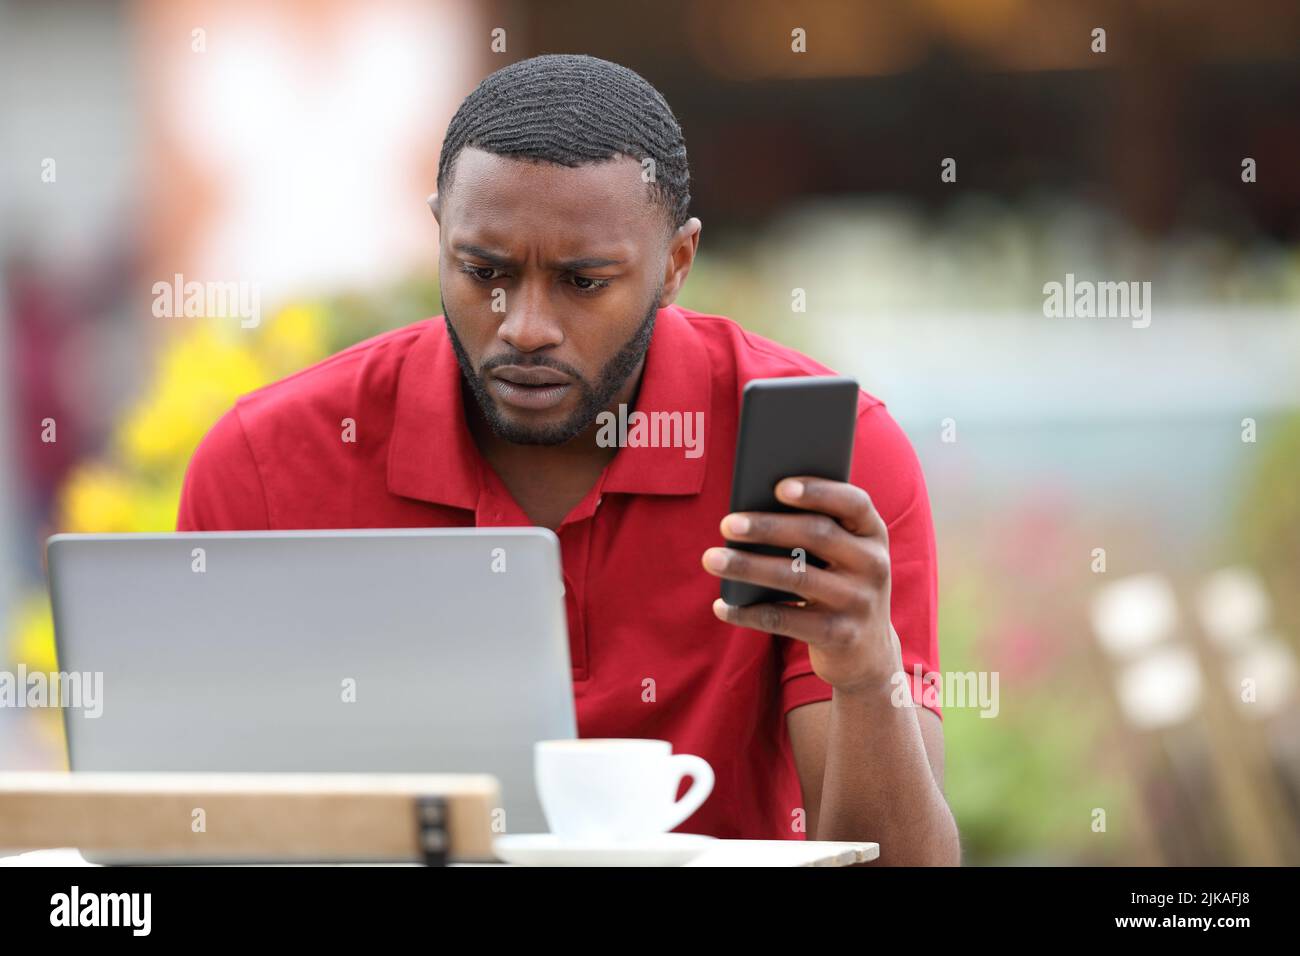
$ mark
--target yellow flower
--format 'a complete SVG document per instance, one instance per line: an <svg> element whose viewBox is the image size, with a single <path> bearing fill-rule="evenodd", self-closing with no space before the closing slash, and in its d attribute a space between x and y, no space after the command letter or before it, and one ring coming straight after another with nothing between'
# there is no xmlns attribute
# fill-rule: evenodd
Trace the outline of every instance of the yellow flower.
<svg viewBox="0 0 1300 956"><path fill-rule="evenodd" d="M50 604L44 591L37 591L29 595L18 604L11 622L5 622L13 635L12 658L26 666L28 670L50 673L59 671ZM56 708L43 708L25 712L36 735L54 761L66 768L66 752L65 733L61 711Z"/></svg>
<svg viewBox="0 0 1300 956"><path fill-rule="evenodd" d="M20 602L15 611L11 631L14 635L14 656L16 660L25 663L29 669L49 672L58 670L52 618L49 601L43 590L30 594Z"/></svg>
<svg viewBox="0 0 1300 956"><path fill-rule="evenodd" d="M144 469L172 466L188 458L210 426L239 396L265 384L270 377L253 351L250 338L234 339L217 326L205 325L169 344L160 358L158 377L121 426L117 436L127 461Z"/></svg>
<svg viewBox="0 0 1300 956"><path fill-rule="evenodd" d="M289 306L279 311L266 326L255 344L268 365L278 370L291 370L301 368L323 358L326 351L325 325L326 315L324 306L319 303L304 303Z"/></svg>
<svg viewBox="0 0 1300 956"><path fill-rule="evenodd" d="M82 533L105 532L125 532L138 530L137 491L132 482L116 468L99 464L76 466L60 492L61 530Z"/></svg>
<svg viewBox="0 0 1300 956"><path fill-rule="evenodd" d="M240 396L326 357L331 323L342 321L328 303L310 302L283 307L269 322L253 331L232 323L193 324L163 344L151 379L115 431L110 457L78 463L59 490L56 520L61 532L133 532L173 531L183 478L191 454L212 425ZM47 593L39 587L20 601L11 620L0 620L8 628L10 657L32 670L58 671L54 628ZM51 753L64 758L64 726L58 710L46 710L35 716L35 732Z"/></svg>
<svg viewBox="0 0 1300 956"><path fill-rule="evenodd" d="M232 323L198 322L163 344L154 375L116 430L112 455L77 465L58 493L58 526L61 531L90 533L168 531L174 530L181 483L191 454L211 426L240 396L325 357L328 348L330 323L339 319L326 303L310 302L288 305L255 332ZM12 621L0 621L12 634L11 657L33 669L55 670L55 647L48 599L43 589L31 593L19 607Z"/></svg>

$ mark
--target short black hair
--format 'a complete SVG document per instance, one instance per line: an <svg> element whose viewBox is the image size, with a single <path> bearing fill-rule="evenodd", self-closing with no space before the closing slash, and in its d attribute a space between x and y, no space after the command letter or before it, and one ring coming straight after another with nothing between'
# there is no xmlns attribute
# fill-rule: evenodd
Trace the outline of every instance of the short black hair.
<svg viewBox="0 0 1300 956"><path fill-rule="evenodd" d="M664 209L671 230L687 221L690 197L689 168L682 131L670 107L658 90L636 72L613 62L582 54L545 54L513 63L490 74L464 99L449 124L440 155L437 185L441 194L452 182L456 158L465 147L474 147L501 156L549 162L572 167L609 160L622 153L639 161L654 160L654 180L648 184L653 201Z"/></svg>

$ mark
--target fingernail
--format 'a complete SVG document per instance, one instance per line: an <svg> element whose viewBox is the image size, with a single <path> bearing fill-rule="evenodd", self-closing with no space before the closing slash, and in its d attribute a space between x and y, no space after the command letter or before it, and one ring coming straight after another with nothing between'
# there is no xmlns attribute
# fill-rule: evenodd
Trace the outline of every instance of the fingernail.
<svg viewBox="0 0 1300 956"><path fill-rule="evenodd" d="M804 484L800 481L792 479L783 482L783 493L787 498L796 499L802 496L804 489Z"/></svg>
<svg viewBox="0 0 1300 956"><path fill-rule="evenodd" d="M728 563L728 556L725 549L721 549L713 548L706 551L703 559L706 567L711 570L716 571L721 571L725 569Z"/></svg>
<svg viewBox="0 0 1300 956"><path fill-rule="evenodd" d="M726 523L726 528L729 533L741 535L746 534L751 530L751 522L749 518L743 515L735 514L727 516Z"/></svg>

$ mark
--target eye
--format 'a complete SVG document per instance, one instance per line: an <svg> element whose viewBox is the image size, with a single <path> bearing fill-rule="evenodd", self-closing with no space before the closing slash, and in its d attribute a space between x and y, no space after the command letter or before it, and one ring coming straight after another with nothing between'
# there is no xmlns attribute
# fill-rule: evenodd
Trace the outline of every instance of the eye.
<svg viewBox="0 0 1300 956"><path fill-rule="evenodd" d="M500 277L493 274L499 271L492 267L483 266L479 266L463 261L460 265L460 271L472 277L477 281L486 283Z"/></svg>
<svg viewBox="0 0 1300 956"><path fill-rule="evenodd" d="M599 291L607 287L612 280L608 279L585 276L574 274L572 278L576 291L585 294L591 294Z"/></svg>

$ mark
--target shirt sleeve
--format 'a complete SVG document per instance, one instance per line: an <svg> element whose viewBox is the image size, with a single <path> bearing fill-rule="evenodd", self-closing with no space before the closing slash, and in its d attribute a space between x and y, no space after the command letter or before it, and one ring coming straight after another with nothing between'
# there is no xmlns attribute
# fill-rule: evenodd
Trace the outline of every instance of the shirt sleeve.
<svg viewBox="0 0 1300 956"><path fill-rule="evenodd" d="M888 527L891 567L891 620L899 637L906 678L914 702L925 706L942 719L942 713L934 694L923 694L925 676L939 671L937 620L937 567L935 537L927 489L918 458L910 441L882 403L863 409L858 418L850 481L866 490ZM832 687L813 672L806 644L796 639L776 635L781 655L781 700L783 713L808 703L832 699Z"/></svg>
<svg viewBox="0 0 1300 956"><path fill-rule="evenodd" d="M269 530L268 512L263 484L236 406L227 411L208 432L192 455L183 482L177 518L177 531Z"/></svg>

